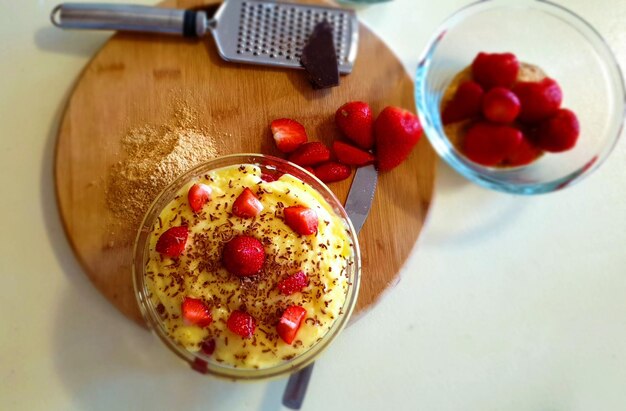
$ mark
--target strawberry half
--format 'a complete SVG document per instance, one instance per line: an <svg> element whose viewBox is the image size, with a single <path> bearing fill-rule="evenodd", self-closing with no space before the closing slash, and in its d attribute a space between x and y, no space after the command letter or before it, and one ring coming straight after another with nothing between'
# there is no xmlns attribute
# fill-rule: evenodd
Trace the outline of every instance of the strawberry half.
<svg viewBox="0 0 626 411"><path fill-rule="evenodd" d="M550 78L546 78L539 82L519 82L514 86L512 90L518 98L521 104L521 110L519 116L519 120L526 122L535 123L553 116L558 110L562 101L562 92L557 82Z"/></svg>
<svg viewBox="0 0 626 411"><path fill-rule="evenodd" d="M479 164L487 166L494 166L500 163L513 153L519 145L522 139L522 132L512 127L482 122L474 125L468 130L463 141L462 148L463 153L471 160Z"/></svg>
<svg viewBox="0 0 626 411"><path fill-rule="evenodd" d="M204 340L201 346L201 351L205 354L209 356L212 355L216 347L216 343L215 339L211 338L210 339Z"/></svg>
<svg viewBox="0 0 626 411"><path fill-rule="evenodd" d="M201 300L189 297L185 297L182 303L181 308L182 316L185 323L189 325L195 325L204 328L211 324L213 320L209 309Z"/></svg>
<svg viewBox="0 0 626 411"><path fill-rule="evenodd" d="M256 275L261 269L265 261L265 252L262 243L256 238L242 235L234 238L225 244L222 253L222 262L227 271L234 275L242 277Z"/></svg>
<svg viewBox="0 0 626 411"><path fill-rule="evenodd" d="M307 312L304 308L300 306L293 305L286 308L282 315L276 328L278 334L283 341L288 344L292 344L305 317Z"/></svg>
<svg viewBox="0 0 626 411"><path fill-rule="evenodd" d="M540 123L536 135L536 143L538 147L546 151L553 152L562 152L572 149L576 144L580 131L579 123L576 115L571 110L565 109L560 109L554 116Z"/></svg>
<svg viewBox="0 0 626 411"><path fill-rule="evenodd" d="M482 101L482 111L485 118L491 122L500 123L509 123L514 121L517 117L520 111L521 107L519 99L513 92L506 88L502 87L494 87L485 94Z"/></svg>
<svg viewBox="0 0 626 411"><path fill-rule="evenodd" d="M284 118L273 120L270 127L277 147L281 152L286 153L291 152L298 148L301 145L307 142L308 138L304 126L295 120Z"/></svg>
<svg viewBox="0 0 626 411"><path fill-rule="evenodd" d="M347 178L351 175L351 168L346 165L331 161L318 165L314 170L314 174L322 181L326 183L329 183L343 180Z"/></svg>
<svg viewBox="0 0 626 411"><path fill-rule="evenodd" d="M227 326L230 331L244 338L251 338L255 331L256 325L254 319L251 315L243 311L235 310L230 315L227 321Z"/></svg>
<svg viewBox="0 0 626 411"><path fill-rule="evenodd" d="M188 202L192 210L196 213L200 211L203 207L211 198L212 189L207 185L200 183L192 185L188 192Z"/></svg>
<svg viewBox="0 0 626 411"><path fill-rule="evenodd" d="M301 271L296 273L289 276L282 280L278 283L277 287L280 292L285 295L290 295L300 291L305 288L308 284L308 279L305 273Z"/></svg>
<svg viewBox="0 0 626 411"><path fill-rule="evenodd" d="M460 121L477 116L480 114L482 100L484 92L481 86L477 83L473 81L467 81L460 84L455 93L454 97L445 106L442 113L442 120L443 124L448 124Z"/></svg>
<svg viewBox="0 0 626 411"><path fill-rule="evenodd" d="M374 142L373 129L374 118L370 107L367 103L358 101L349 102L341 106L337 111L335 115L335 120L336 124L343 134L361 148L368 149L372 148Z"/></svg>
<svg viewBox="0 0 626 411"><path fill-rule="evenodd" d="M301 206L291 206L284 209L284 220L287 225L297 233L301 235L312 235L317 233L318 225L318 218L316 212L312 209Z"/></svg>
<svg viewBox="0 0 626 411"><path fill-rule="evenodd" d="M339 141L334 141L332 148L339 162L347 165L362 166L373 163L375 161L375 157L372 154L350 145Z"/></svg>
<svg viewBox="0 0 626 411"><path fill-rule="evenodd" d="M475 80L487 90L493 87L511 87L516 80L519 72L520 64L515 55L511 53L486 53L482 52L477 55L472 63L472 74Z"/></svg>
<svg viewBox="0 0 626 411"><path fill-rule="evenodd" d="M188 228L185 226L180 226L176 227L172 227L165 231L159 238L155 248L157 252L173 258L180 256L184 250L188 235Z"/></svg>
<svg viewBox="0 0 626 411"><path fill-rule="evenodd" d="M417 116L410 112L401 108L395 107L386 107L379 115L374 124L376 143L376 154L378 162L378 168L382 171L388 171L394 168L400 164L407 158L411 151L422 135L423 131Z"/></svg>
<svg viewBox="0 0 626 411"><path fill-rule="evenodd" d="M329 160L330 156L330 151L322 142L311 142L302 145L289 156L288 160L301 166L310 166L324 162Z"/></svg>
<svg viewBox="0 0 626 411"><path fill-rule="evenodd" d="M260 201L250 189L246 187L242 192L237 198L233 204L232 209L233 214L238 217L245 218L252 218L258 215L262 211L264 207Z"/></svg>

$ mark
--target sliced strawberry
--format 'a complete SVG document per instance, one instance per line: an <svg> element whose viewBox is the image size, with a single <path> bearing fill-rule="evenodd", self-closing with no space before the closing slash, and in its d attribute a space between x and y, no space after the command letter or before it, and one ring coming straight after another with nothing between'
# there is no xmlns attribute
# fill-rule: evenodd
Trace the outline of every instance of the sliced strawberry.
<svg viewBox="0 0 626 411"><path fill-rule="evenodd" d="M234 215L243 218L252 218L258 215L263 209L263 205L260 201L250 189L246 187L242 192L237 198L233 204L232 211Z"/></svg>
<svg viewBox="0 0 626 411"><path fill-rule="evenodd" d="M227 326L230 331L244 338L250 338L254 334L256 327L255 321L253 317L249 314L243 311L235 310L230 315L227 321Z"/></svg>
<svg viewBox="0 0 626 411"><path fill-rule="evenodd" d="M500 163L517 149L522 139L522 132L512 127L482 122L474 125L468 130L463 141L462 150L469 159L479 164L489 166L493 166Z"/></svg>
<svg viewBox="0 0 626 411"><path fill-rule="evenodd" d="M314 170L314 174L323 182L328 183L344 180L350 176L352 171L350 167L346 165L331 161L318 165Z"/></svg>
<svg viewBox="0 0 626 411"><path fill-rule="evenodd" d="M487 90L493 87L511 87L516 80L519 72L520 64L515 55L511 53L486 53L482 52L477 55L472 64L472 74L475 80Z"/></svg>
<svg viewBox="0 0 626 411"><path fill-rule="evenodd" d="M182 316L185 323L189 325L195 325L204 328L211 324L213 320L209 309L201 300L189 297L185 297L182 303L181 308Z"/></svg>
<svg viewBox="0 0 626 411"><path fill-rule="evenodd" d="M188 228L185 226L179 226L175 227L171 227L160 236L155 247L156 251L167 256L174 258L180 256L184 250L188 235Z"/></svg>
<svg viewBox="0 0 626 411"><path fill-rule="evenodd" d="M207 374L208 372L208 365L207 361L204 360L196 357L191 365L191 368L196 371L202 374Z"/></svg>
<svg viewBox="0 0 626 411"><path fill-rule="evenodd" d="M533 145L529 140L524 135L519 145L504 161L505 164L509 166L521 166L530 164L542 154L542 150Z"/></svg>
<svg viewBox="0 0 626 411"><path fill-rule="evenodd" d="M242 235L234 238L225 244L222 253L222 262L227 271L234 275L242 277L256 275L261 269L265 261L265 252L262 243L256 238Z"/></svg>
<svg viewBox="0 0 626 411"><path fill-rule="evenodd" d="M211 194L212 190L209 186L201 183L196 184L192 185L188 192L188 202L192 210L196 213L200 211L203 207L211 198Z"/></svg>
<svg viewBox="0 0 626 411"><path fill-rule="evenodd" d="M212 355L215 350L216 346L216 342L214 338L210 338L208 339L203 341L202 346L201 344L201 349L203 353L209 356Z"/></svg>
<svg viewBox="0 0 626 411"><path fill-rule="evenodd" d="M376 143L376 153L379 171L388 171L396 167L406 159L423 134L422 128L416 115L404 109L395 107L386 107L379 115L374 124Z"/></svg>
<svg viewBox="0 0 626 411"><path fill-rule="evenodd" d="M480 113L482 100L484 92L481 86L477 83L473 81L467 81L460 84L455 93L454 97L445 106L442 113L442 120L443 124L448 124L460 121L478 116Z"/></svg>
<svg viewBox="0 0 626 411"><path fill-rule="evenodd" d="M330 151L322 142L311 142L302 145L288 157L288 160L301 166L309 166L318 164L329 160L330 156Z"/></svg>
<svg viewBox="0 0 626 411"><path fill-rule="evenodd" d="M272 174L266 173L262 173L260 177L263 181L268 182L273 182L277 180L277 178Z"/></svg>
<svg viewBox="0 0 626 411"><path fill-rule="evenodd" d="M303 125L294 120L285 118L277 119L271 122L271 130L277 147L281 152L286 153L291 152L298 148L301 145L307 142L308 138L305 129Z"/></svg>
<svg viewBox="0 0 626 411"><path fill-rule="evenodd" d="M361 148L368 149L372 148L374 142L373 129L374 118L371 109L367 103L359 101L354 101L342 105L337 111L335 115L335 123L345 136Z"/></svg>
<svg viewBox="0 0 626 411"><path fill-rule="evenodd" d="M497 123L509 123L514 121L517 117L520 111L521 107L519 99L513 92L506 88L502 87L494 87L484 95L482 103L482 110L483 114L487 120Z"/></svg>
<svg viewBox="0 0 626 411"><path fill-rule="evenodd" d="M345 143L338 141L334 141L332 148L339 162L340 162L346 165L362 166L373 163L375 161L375 157L371 154L367 152Z"/></svg>
<svg viewBox="0 0 626 411"><path fill-rule="evenodd" d="M306 309L300 306L293 305L286 308L281 317L277 326L277 332L281 339L288 344L292 344L302 323L304 320L307 312Z"/></svg>
<svg viewBox="0 0 626 411"><path fill-rule="evenodd" d="M577 142L580 131L579 123L576 115L571 110L565 109L560 109L554 116L543 121L539 125L536 136L536 143L538 147L546 151L553 152L561 152L569 150L573 148Z"/></svg>
<svg viewBox="0 0 626 411"><path fill-rule="evenodd" d="M317 233L318 225L318 217L315 210L301 206L291 206L284 209L284 220L287 225L297 233L301 235L312 235Z"/></svg>
<svg viewBox="0 0 626 411"><path fill-rule="evenodd" d="M555 115L560 106L562 101L562 92L557 82L550 78L546 78L539 82L519 82L514 86L512 90L517 96L521 104L521 110L519 115L519 119L524 122L535 123Z"/></svg>
<svg viewBox="0 0 626 411"><path fill-rule="evenodd" d="M277 287L282 294L286 295L290 295L300 291L305 288L308 284L308 279L305 273L301 271L296 273L289 276L282 280L278 283Z"/></svg>

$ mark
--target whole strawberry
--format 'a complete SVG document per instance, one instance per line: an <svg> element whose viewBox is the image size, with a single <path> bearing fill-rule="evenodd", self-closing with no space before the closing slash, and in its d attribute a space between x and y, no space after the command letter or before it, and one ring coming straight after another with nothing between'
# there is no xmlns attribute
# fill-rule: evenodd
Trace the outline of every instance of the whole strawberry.
<svg viewBox="0 0 626 411"><path fill-rule="evenodd" d="M222 256L222 262L227 271L232 274L240 277L253 276L259 272L264 264L266 255L262 244L259 240L253 237L242 235L234 238L224 245Z"/></svg>
<svg viewBox="0 0 626 411"><path fill-rule="evenodd" d="M511 87L515 81L518 75L520 67L520 63L514 54L510 53L487 53L481 52L476 57L472 63L472 74L474 78L486 91L493 87Z"/></svg>
<svg viewBox="0 0 626 411"><path fill-rule="evenodd" d="M408 156L415 145L423 134L423 130L419 121L416 115L404 109L390 106L385 108L379 115L374 124L374 129L378 169L381 171L388 171L394 168L403 162Z"/></svg>
<svg viewBox="0 0 626 411"><path fill-rule="evenodd" d="M571 110L565 109L559 109L556 114L540 123L535 137L537 146L545 151L557 153L572 149L576 145L580 132L580 126L576 115Z"/></svg>
<svg viewBox="0 0 626 411"><path fill-rule="evenodd" d="M521 110L518 118L523 122L536 123L551 117L557 113L562 101L562 93L561 89L556 81L550 78L546 78L539 82L518 82L512 90L518 98L521 104Z"/></svg>
<svg viewBox="0 0 626 411"><path fill-rule="evenodd" d="M371 109L368 104L360 101L353 101L345 104L338 109L335 115L335 120L338 127L347 138L363 149L371 149L374 143L373 128L374 119Z"/></svg>

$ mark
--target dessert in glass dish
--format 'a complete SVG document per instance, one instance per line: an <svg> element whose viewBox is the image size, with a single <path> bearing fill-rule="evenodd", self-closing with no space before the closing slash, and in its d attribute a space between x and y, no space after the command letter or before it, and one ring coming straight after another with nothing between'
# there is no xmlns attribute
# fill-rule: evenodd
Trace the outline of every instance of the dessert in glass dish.
<svg viewBox="0 0 626 411"><path fill-rule="evenodd" d="M285 161L268 156L243 154L222 157L207 163L180 177L161 194L147 213L136 241L134 271L136 295L146 321L166 345L198 371L231 378L250 379L270 377L294 371L309 364L346 324L355 304L359 286L360 258L356 236L342 206L328 188L302 169Z"/></svg>

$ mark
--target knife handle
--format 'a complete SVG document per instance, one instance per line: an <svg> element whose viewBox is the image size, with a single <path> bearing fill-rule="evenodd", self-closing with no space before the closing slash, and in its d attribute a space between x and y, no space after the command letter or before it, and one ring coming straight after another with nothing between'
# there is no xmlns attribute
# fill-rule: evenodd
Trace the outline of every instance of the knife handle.
<svg viewBox="0 0 626 411"><path fill-rule="evenodd" d="M310 365L290 375L287 385L284 392L282 402L284 406L293 410L300 410L307 390L313 369L314 363L311 363Z"/></svg>
<svg viewBox="0 0 626 411"><path fill-rule="evenodd" d="M206 31L206 13L200 11L160 8L147 6L99 3L94 4L74 3L64 3L58 5L52 10L50 18L55 26L65 29L125 30L132 31L174 34L189 37L202 37Z"/></svg>

